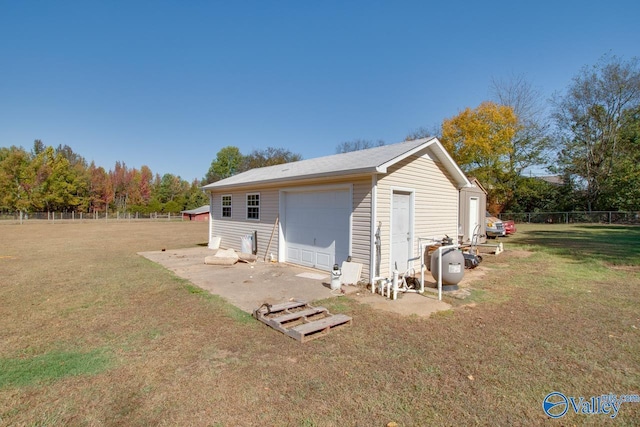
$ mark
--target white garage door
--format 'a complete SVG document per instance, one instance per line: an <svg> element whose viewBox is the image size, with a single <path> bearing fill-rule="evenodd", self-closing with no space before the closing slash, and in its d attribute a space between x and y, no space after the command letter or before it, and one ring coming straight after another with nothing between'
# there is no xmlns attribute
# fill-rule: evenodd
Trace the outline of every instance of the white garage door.
<svg viewBox="0 0 640 427"><path fill-rule="evenodd" d="M330 271L335 263L340 264L348 257L349 243L351 205L350 192L345 190L307 193L293 193L289 192L285 194L285 213L284 234L286 249L286 261L297 264Z"/></svg>

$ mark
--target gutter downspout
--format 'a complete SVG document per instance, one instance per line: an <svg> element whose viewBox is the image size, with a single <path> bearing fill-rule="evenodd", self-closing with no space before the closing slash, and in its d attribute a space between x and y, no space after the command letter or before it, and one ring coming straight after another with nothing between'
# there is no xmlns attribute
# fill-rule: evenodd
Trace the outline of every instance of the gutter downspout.
<svg viewBox="0 0 640 427"><path fill-rule="evenodd" d="M373 173L371 184L371 204L370 227L371 231L370 260L370 271L369 275L371 284L371 292L375 294L375 280L379 275L380 272L375 269L379 262L376 245L377 206L377 175Z"/></svg>
<svg viewBox="0 0 640 427"><path fill-rule="evenodd" d="M211 247L212 240L213 234L213 195L211 191L208 192L209 198L209 228L208 245L210 249Z"/></svg>

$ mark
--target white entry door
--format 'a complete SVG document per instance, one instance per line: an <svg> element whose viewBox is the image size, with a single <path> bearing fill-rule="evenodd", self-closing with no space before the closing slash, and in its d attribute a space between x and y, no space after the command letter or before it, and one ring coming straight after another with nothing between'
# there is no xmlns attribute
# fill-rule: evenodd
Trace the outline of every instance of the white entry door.
<svg viewBox="0 0 640 427"><path fill-rule="evenodd" d="M469 240L472 240L474 235L474 231L479 233L480 231L479 229L476 231L476 228L479 224L479 197L471 197L469 200L469 228L468 230Z"/></svg>
<svg viewBox="0 0 640 427"><path fill-rule="evenodd" d="M391 269L393 270L397 264L398 271L402 273L406 271L408 267L408 259L411 258L412 229L411 224L411 194L406 192L395 192L394 190L392 200L391 237Z"/></svg>
<svg viewBox="0 0 640 427"><path fill-rule="evenodd" d="M285 193L285 211L283 228L286 250L286 261L297 264L325 270L331 270L334 264L342 264L349 254L350 224L351 206L350 193L347 189L339 191L322 191L302 193L289 192Z"/></svg>

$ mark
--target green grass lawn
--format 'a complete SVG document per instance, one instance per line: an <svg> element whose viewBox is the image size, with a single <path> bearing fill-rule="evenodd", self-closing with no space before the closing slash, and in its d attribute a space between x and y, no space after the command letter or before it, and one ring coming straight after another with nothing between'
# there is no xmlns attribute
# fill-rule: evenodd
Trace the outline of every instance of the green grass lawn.
<svg viewBox="0 0 640 427"><path fill-rule="evenodd" d="M447 425L640 425L640 403L624 403L614 421L604 415L568 414L554 421L541 410L544 397L554 390L576 398L615 394L640 394L640 228L591 225L520 225L516 235L503 239L506 251L502 255L485 257L483 278L472 284L472 299L452 301L454 309L427 319L382 313L346 297L325 303L331 311L352 315L354 326L336 331L325 338L302 344L262 324L140 256L135 252L192 246L206 241L207 223L133 223L0 225L0 426L198 425L209 426L386 426L390 421L402 426Z"/></svg>
<svg viewBox="0 0 640 427"><path fill-rule="evenodd" d="M518 244L520 246L531 247L538 251L542 250L554 254L572 258L578 261L591 262L602 262L617 265L627 265L636 266L640 265L640 226L613 226L584 224L578 225L548 225L518 224L519 233L504 239L505 242Z"/></svg>

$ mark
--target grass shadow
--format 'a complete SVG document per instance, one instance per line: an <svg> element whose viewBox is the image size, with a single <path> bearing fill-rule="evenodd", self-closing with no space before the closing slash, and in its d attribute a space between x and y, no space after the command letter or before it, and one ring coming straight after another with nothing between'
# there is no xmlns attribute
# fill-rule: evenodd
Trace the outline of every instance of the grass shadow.
<svg viewBox="0 0 640 427"><path fill-rule="evenodd" d="M537 247L538 249L574 259L578 261L599 261L616 265L640 265L640 227L632 226L578 225L566 225L548 226L523 231L513 238L512 243Z"/></svg>

